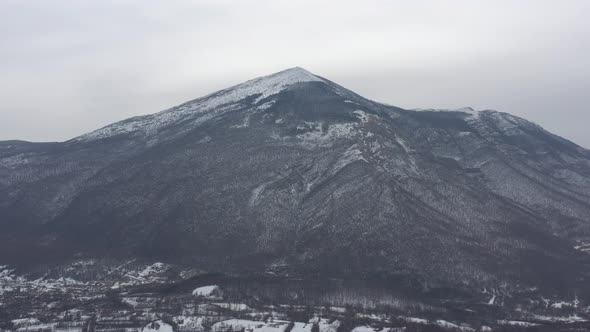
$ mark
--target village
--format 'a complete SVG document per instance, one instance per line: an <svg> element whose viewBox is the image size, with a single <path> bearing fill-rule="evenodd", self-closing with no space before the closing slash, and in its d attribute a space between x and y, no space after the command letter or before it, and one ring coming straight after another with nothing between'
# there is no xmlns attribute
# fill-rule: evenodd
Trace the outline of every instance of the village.
<svg viewBox="0 0 590 332"><path fill-rule="evenodd" d="M180 270L163 263L144 265L131 261L107 268L95 261L80 261L59 269L62 276L55 278L55 269L36 279L18 275L5 265L0 270L0 332L65 332L69 331L92 332L384 332L407 331L521 331L583 331L590 327L586 318L587 312L578 299L568 302L542 299L540 305L546 307L546 315L527 313L522 306L518 315L506 316L502 306L508 304L500 293L487 291L491 297L488 303L472 304L451 312L429 305L389 298L378 303L364 302L359 295L324 297L324 304L312 303L295 290L269 287L234 285L215 276L202 276L196 271ZM486 312L486 319L474 319L471 314ZM97 279L81 281L83 275L92 275ZM223 286L210 282L219 280ZM284 295L277 296L277 291Z"/></svg>

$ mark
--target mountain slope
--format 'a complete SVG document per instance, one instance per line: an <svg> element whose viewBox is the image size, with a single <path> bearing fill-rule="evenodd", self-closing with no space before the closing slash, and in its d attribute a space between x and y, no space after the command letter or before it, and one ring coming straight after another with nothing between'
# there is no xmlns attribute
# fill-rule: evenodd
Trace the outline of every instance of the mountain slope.
<svg viewBox="0 0 590 332"><path fill-rule="evenodd" d="M65 259L82 256L137 257L181 262L216 271L306 273L363 276L368 275L407 276L424 281L478 285L504 280L559 286L583 275L585 254L573 249L577 242L588 239L590 222L590 152L525 120L497 111L451 110L407 110L373 102L303 69L294 68L235 86L156 114L128 119L63 143L1 142L0 147L0 220L1 259L10 263Z"/></svg>

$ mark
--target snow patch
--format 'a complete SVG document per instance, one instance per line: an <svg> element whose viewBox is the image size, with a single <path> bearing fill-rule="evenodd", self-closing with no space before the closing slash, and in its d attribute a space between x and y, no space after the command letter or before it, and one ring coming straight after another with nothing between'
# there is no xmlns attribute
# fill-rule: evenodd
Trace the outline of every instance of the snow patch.
<svg viewBox="0 0 590 332"><path fill-rule="evenodd" d="M524 321L506 320L498 320L498 324L501 325L515 326L522 327L530 327L539 326L539 324Z"/></svg>
<svg viewBox="0 0 590 332"><path fill-rule="evenodd" d="M252 193L249 202L250 206L254 206L258 201L262 192L263 192L265 188L271 182L267 182L257 186L254 190L253 188Z"/></svg>
<svg viewBox="0 0 590 332"><path fill-rule="evenodd" d="M450 329L467 332L472 332L476 331L474 329L470 327L462 326L443 320L436 320L434 324L443 328Z"/></svg>
<svg viewBox="0 0 590 332"><path fill-rule="evenodd" d="M241 303L213 303L213 305L215 305L221 308L226 309L232 311L238 311L236 312L252 310L251 309L248 305Z"/></svg>
<svg viewBox="0 0 590 332"><path fill-rule="evenodd" d="M554 322L567 323L584 322L589 321L577 315L573 315L568 317L554 316L535 315L532 317L536 320L546 322Z"/></svg>
<svg viewBox="0 0 590 332"><path fill-rule="evenodd" d="M206 143L211 141L213 139L209 136L206 136L204 137L197 142L198 143Z"/></svg>
<svg viewBox="0 0 590 332"><path fill-rule="evenodd" d="M407 145L405 141L396 135L394 137L397 144L399 144L403 149L406 153L408 153L412 151Z"/></svg>
<svg viewBox="0 0 590 332"><path fill-rule="evenodd" d="M563 309L565 307L573 307L573 304L572 304L568 302L563 301L559 301L551 304L551 307L557 309Z"/></svg>
<svg viewBox="0 0 590 332"><path fill-rule="evenodd" d="M257 107L257 110L265 110L271 107L275 102L274 100L272 101L266 102L262 104Z"/></svg>
<svg viewBox="0 0 590 332"><path fill-rule="evenodd" d="M124 303L134 308L138 306L139 304L139 302L137 298L135 297L122 297L121 300Z"/></svg>
<svg viewBox="0 0 590 332"><path fill-rule="evenodd" d="M342 307L339 307L333 306L328 308L331 310L329 311L341 313L345 313L346 312L346 308Z"/></svg>
<svg viewBox="0 0 590 332"><path fill-rule="evenodd" d="M157 320L148 324L144 327L143 327L141 331L144 332L173 332L173 330L172 326L166 323L161 320Z"/></svg>
<svg viewBox="0 0 590 332"><path fill-rule="evenodd" d="M387 328L377 329L370 326L357 326L359 327L355 327L351 332L390 332L391 330L391 328Z"/></svg>
<svg viewBox="0 0 590 332"><path fill-rule="evenodd" d="M298 322L294 322L294 325L291 331L292 332L311 332L311 330L313 326L313 324L307 323Z"/></svg>
<svg viewBox="0 0 590 332"><path fill-rule="evenodd" d="M242 331L261 332L283 332L286 327L289 323L280 321L275 323L268 323L256 321L240 319L231 319L215 323L211 328L211 331L216 332L238 332Z"/></svg>
<svg viewBox="0 0 590 332"><path fill-rule="evenodd" d="M176 323L182 330L187 331L185 330L198 331L203 331L204 329L203 324L203 317L187 316L175 316L173 319L174 323Z"/></svg>
<svg viewBox="0 0 590 332"><path fill-rule="evenodd" d="M497 295L493 295L491 299L489 300L487 304L489 305L493 305L495 304L496 296Z"/></svg>
<svg viewBox="0 0 590 332"><path fill-rule="evenodd" d="M205 286L199 287L193 290L192 295L197 296L209 298L220 298L222 293L220 287L216 285L208 285L210 286Z"/></svg>
<svg viewBox="0 0 590 332"><path fill-rule="evenodd" d="M342 138L351 138L355 134L355 130L356 126L352 123L339 123L335 124L331 124L326 132L321 129L321 124L317 124L314 130L298 135L297 134L297 138L303 141L307 144L311 145L320 146L325 145L334 140Z"/></svg>
<svg viewBox="0 0 590 332"><path fill-rule="evenodd" d="M335 322L330 323L328 319L321 319L318 324L319 326L319 331L322 332L336 332L340 326L341 324L342 323L338 320L333 321Z"/></svg>
<svg viewBox="0 0 590 332"><path fill-rule="evenodd" d="M164 272L168 267L165 263L157 262L153 264L149 266L148 266L142 271L139 274L140 277L147 277L151 276L155 274Z"/></svg>
<svg viewBox="0 0 590 332"><path fill-rule="evenodd" d="M397 318L409 323L420 324L424 325L428 324L428 320L420 318L412 317L406 317L402 316Z"/></svg>
<svg viewBox="0 0 590 332"><path fill-rule="evenodd" d="M336 173L345 167L353 163L358 161L362 161L368 163L368 162L364 157L361 151L357 147L356 145L353 145L344 152L342 156L338 159L332 168L331 175Z"/></svg>
<svg viewBox="0 0 590 332"><path fill-rule="evenodd" d="M24 318L20 319L16 319L11 321L15 328L21 328L30 326L40 324L40 321L38 319L34 318Z"/></svg>
<svg viewBox="0 0 590 332"><path fill-rule="evenodd" d="M363 124L367 123L369 119L369 117L367 113L361 110L355 110L353 113L360 119Z"/></svg>

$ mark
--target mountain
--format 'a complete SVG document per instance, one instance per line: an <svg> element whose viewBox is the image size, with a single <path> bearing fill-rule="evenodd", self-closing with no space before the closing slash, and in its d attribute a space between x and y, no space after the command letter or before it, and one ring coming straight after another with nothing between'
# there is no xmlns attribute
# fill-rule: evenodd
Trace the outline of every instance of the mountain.
<svg viewBox="0 0 590 332"><path fill-rule="evenodd" d="M405 278L419 282L474 287L503 282L560 288L585 279L587 268L586 241L590 242L590 152L519 117L491 110L408 110L371 101L302 68L293 68L219 91L155 114L131 118L61 143L0 142L0 263L31 265L89 257L155 259L197 266L203 270L237 273L270 272L280 274Z"/></svg>

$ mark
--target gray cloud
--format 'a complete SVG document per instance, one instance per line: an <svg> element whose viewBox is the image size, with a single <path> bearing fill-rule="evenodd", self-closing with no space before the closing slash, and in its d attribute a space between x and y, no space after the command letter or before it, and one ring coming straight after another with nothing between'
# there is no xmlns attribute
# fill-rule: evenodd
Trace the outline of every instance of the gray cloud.
<svg viewBox="0 0 590 332"><path fill-rule="evenodd" d="M370 98L407 108L428 107L448 108L471 106L480 109L496 109L525 117L585 147L590 147L590 113L587 106L590 102L590 40L587 36L590 26L585 16L590 11L590 1L554 1L535 0L517 1L390 1L386 0L350 1L215 0L195 1L33 1L5 0L0 3L0 139L65 140L109 123L135 115L152 113L248 79L298 65L337 82Z"/></svg>

